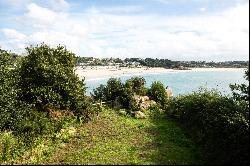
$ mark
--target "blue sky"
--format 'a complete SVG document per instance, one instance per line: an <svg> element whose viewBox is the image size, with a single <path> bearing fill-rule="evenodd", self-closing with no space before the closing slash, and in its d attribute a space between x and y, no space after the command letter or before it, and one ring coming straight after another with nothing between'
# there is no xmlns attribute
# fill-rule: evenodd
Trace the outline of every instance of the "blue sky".
<svg viewBox="0 0 250 166"><path fill-rule="evenodd" d="M7 0L0 0L0 48L19 53L25 53L25 46L44 42L54 46L61 44L65 45L76 54L80 56L109 57L117 57L121 58L132 57L139 57L166 58L174 60L200 60L215 61L238 60L248 60L249 46L249 2L246 0Z"/></svg>

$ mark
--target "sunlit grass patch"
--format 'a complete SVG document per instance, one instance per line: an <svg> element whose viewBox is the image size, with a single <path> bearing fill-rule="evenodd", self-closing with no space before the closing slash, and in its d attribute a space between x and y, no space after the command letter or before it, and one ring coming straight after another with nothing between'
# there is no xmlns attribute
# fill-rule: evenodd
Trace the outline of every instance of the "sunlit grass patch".
<svg viewBox="0 0 250 166"><path fill-rule="evenodd" d="M113 110L109 110L107 109L100 113L98 117L93 121L83 125L78 131L77 136L71 139L69 143L56 152L52 157L44 161L46 164L196 164L200 163L196 155L194 144L188 139L180 128L174 122L167 119L159 119L157 121L150 119L144 119L140 120L132 117L120 115Z"/></svg>

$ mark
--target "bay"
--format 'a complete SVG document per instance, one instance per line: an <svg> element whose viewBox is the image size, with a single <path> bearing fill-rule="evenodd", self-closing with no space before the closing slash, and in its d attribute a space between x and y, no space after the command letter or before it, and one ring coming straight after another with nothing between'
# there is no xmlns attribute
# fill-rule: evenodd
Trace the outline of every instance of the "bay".
<svg viewBox="0 0 250 166"><path fill-rule="evenodd" d="M155 81L161 81L165 86L169 86L172 89L174 96L186 94L199 90L199 88L205 88L209 90L215 89L226 95L232 93L228 85L236 83L238 84L243 83L248 83L244 78L244 70L236 70L234 71L202 71L172 72L164 73L142 74L135 76L140 76L145 78L146 82L146 87L150 87L151 83ZM101 83L105 85L109 78L101 78L99 79L93 79L85 81L87 88L87 92L86 90L87 95L90 95L94 88L98 87ZM135 75L128 75L119 77L123 83L124 82Z"/></svg>

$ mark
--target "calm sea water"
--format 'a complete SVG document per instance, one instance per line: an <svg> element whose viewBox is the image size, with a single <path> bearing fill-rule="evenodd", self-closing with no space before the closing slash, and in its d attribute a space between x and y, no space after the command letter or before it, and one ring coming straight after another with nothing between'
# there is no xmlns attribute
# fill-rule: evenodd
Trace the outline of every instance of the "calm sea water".
<svg viewBox="0 0 250 166"><path fill-rule="evenodd" d="M136 76L142 76L145 78L146 82L146 86L149 87L153 81L161 81L165 86L169 86L172 90L174 95L175 96L183 94L187 94L197 90L201 87L205 87L208 89L216 89L223 93L224 94L230 94L230 91L229 84L234 83L247 83L243 76L244 76L244 70L237 70L233 71L199 71L201 72L194 71L180 72L176 72L156 74L141 74ZM85 81L87 88L87 96L88 94L89 96L93 89L97 87L101 84L106 84L106 83L109 78L105 78L101 79L87 80ZM131 77L135 76L135 75L131 76L124 76L118 77L124 82Z"/></svg>

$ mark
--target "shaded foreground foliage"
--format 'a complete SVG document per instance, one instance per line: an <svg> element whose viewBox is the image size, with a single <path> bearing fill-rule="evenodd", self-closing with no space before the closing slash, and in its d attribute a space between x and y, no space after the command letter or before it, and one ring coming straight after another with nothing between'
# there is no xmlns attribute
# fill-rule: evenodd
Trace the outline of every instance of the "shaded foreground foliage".
<svg viewBox="0 0 250 166"><path fill-rule="evenodd" d="M10 68L12 67L11 60L11 56L8 51L0 50L0 130L9 129L14 129L16 124L21 120L23 119L23 115L26 110L28 110L28 108L26 109L22 109L25 108L25 103L23 103L19 102L16 98L17 94L17 90L18 89L14 88L16 83L16 71Z"/></svg>
<svg viewBox="0 0 250 166"><path fill-rule="evenodd" d="M176 97L169 101L168 100L167 112L170 116L176 118L190 133L193 138L205 151L207 162L211 164L232 164L236 165L240 164L249 165L249 101L244 99L250 98L248 90L235 94L234 92L234 97L223 96L217 92L209 91L206 90L192 93L188 95ZM240 86L248 89L248 85L235 85L240 87ZM246 75L247 79L248 75Z"/></svg>
<svg viewBox="0 0 250 166"><path fill-rule="evenodd" d="M246 84L230 84L230 87L233 92L234 99L238 101L249 101L249 83L248 85ZM249 82L249 70L248 68L245 72L245 76L244 76L247 81Z"/></svg>
<svg viewBox="0 0 250 166"><path fill-rule="evenodd" d="M9 132L13 134L19 139L16 140L22 144L24 148L30 148L36 140L43 136L58 132L69 121L76 119L80 121L89 119L93 112L94 107L90 107L91 101L85 97L85 84L75 75L74 70L75 61L73 53L67 51L65 47L59 46L56 48L51 48L45 44L42 44L35 47L30 47L26 48L28 55L15 62L17 67L13 68L13 64L12 55L8 52L0 49L0 130L3 132ZM0 159L4 161L8 158L8 147L11 142L2 142L0 149L2 157ZM25 150L24 151L15 153L18 155L22 155Z"/></svg>
<svg viewBox="0 0 250 166"><path fill-rule="evenodd" d="M83 82L79 80L79 79L74 72L75 60L75 55L62 46L58 46L57 48L51 48L44 44L37 47L30 47L26 48L28 54L23 60L20 65L17 69L19 77L17 84L19 89L18 98L26 103L35 104L37 109L44 109L44 106L48 105L72 111L77 111L86 109L85 96L85 86Z"/></svg>

